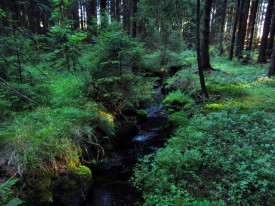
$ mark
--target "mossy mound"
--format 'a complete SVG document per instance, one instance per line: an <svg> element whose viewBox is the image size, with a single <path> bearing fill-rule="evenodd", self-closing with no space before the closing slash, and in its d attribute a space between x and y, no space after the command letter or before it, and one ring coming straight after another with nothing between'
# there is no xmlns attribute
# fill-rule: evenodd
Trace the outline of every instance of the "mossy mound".
<svg viewBox="0 0 275 206"><path fill-rule="evenodd" d="M136 110L137 117L141 119L146 119L148 114L145 110L141 109L140 110Z"/></svg>
<svg viewBox="0 0 275 206"><path fill-rule="evenodd" d="M63 205L78 205L82 203L87 195L89 190L92 185L92 173L90 169L88 167L84 166L77 166L74 164L69 164L67 168L67 172L65 176L60 177L55 181L53 189L54 200L54 204Z"/></svg>
<svg viewBox="0 0 275 206"><path fill-rule="evenodd" d="M171 109L175 111L179 111L180 109L186 105L193 104L195 103L193 99L189 96L183 93L182 94L179 90L174 92L169 93L169 95L163 100L164 106L169 110L167 111L171 110Z"/></svg>
<svg viewBox="0 0 275 206"><path fill-rule="evenodd" d="M88 179L92 177L92 173L90 169L87 167L82 165L80 166L76 166L72 164L71 163L68 167L69 172L80 177L81 178L88 178Z"/></svg>

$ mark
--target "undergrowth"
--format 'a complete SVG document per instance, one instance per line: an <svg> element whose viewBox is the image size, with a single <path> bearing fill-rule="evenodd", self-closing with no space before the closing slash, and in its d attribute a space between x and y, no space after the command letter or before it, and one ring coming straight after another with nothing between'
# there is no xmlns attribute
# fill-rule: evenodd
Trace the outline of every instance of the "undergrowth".
<svg viewBox="0 0 275 206"><path fill-rule="evenodd" d="M164 102L170 112L169 124L173 132L165 147L159 150L156 154L145 156L136 167L134 176L130 181L137 189L141 190L145 201L145 205L269 205L275 205L274 197L275 187L274 177L275 169L274 154L275 150L274 109L274 79L265 78L266 70L258 65L242 65L235 61L229 61L222 58L215 58L212 63L213 67L221 70L209 73L205 72L207 87L211 98L206 102L187 107L182 104L176 109L171 110L171 103L184 96L194 96L200 90L198 76L195 75L196 65L181 70L174 76L168 79L164 84L165 90L170 92Z"/></svg>

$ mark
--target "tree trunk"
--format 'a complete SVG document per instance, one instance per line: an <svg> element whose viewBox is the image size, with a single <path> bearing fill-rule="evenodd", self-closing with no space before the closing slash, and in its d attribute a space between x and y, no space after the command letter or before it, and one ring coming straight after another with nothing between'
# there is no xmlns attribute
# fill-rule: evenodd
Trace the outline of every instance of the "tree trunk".
<svg viewBox="0 0 275 206"><path fill-rule="evenodd" d="M125 30L127 30L130 34L130 3L129 1L131 0L123 0L123 23Z"/></svg>
<svg viewBox="0 0 275 206"><path fill-rule="evenodd" d="M205 98L209 98L209 97L205 83L204 73L203 70L201 62L200 45L200 0L197 0L197 26L196 33L197 49L196 47L197 53L197 58L199 74L201 87L202 88L202 92Z"/></svg>
<svg viewBox="0 0 275 206"><path fill-rule="evenodd" d="M80 28L79 16L78 7L78 2L75 2L73 5L72 12L73 24L73 28L76 29Z"/></svg>
<svg viewBox="0 0 275 206"><path fill-rule="evenodd" d="M224 0L222 15L220 33L220 39L219 52L219 56L222 56L223 52L223 39L224 33L225 21L227 6L227 0Z"/></svg>
<svg viewBox="0 0 275 206"><path fill-rule="evenodd" d="M130 22L131 20L130 25L130 33L131 37L135 38L137 34L137 24L135 18L135 16L137 12L137 0L131 0L131 15Z"/></svg>
<svg viewBox="0 0 275 206"><path fill-rule="evenodd" d="M101 27L103 28L107 26L108 24L108 16L106 15L107 9L107 0L100 0L100 15Z"/></svg>
<svg viewBox="0 0 275 206"><path fill-rule="evenodd" d="M116 0L110 0L110 12L111 20L112 22L116 20Z"/></svg>
<svg viewBox="0 0 275 206"><path fill-rule="evenodd" d="M260 25L262 21L263 22L264 20L264 13L265 15L264 10L265 4L266 3L262 2L259 7L259 10L257 18L256 25ZM258 37L254 38L254 47L253 49L255 50L259 48L259 44L261 39L257 36L260 36L262 28L261 26L257 27L256 30L257 31L256 36Z"/></svg>
<svg viewBox="0 0 275 206"><path fill-rule="evenodd" d="M273 44L273 49L271 59L270 66L268 72L268 77L275 76L275 44Z"/></svg>
<svg viewBox="0 0 275 206"><path fill-rule="evenodd" d="M269 0L267 10L266 12L264 25L262 38L261 41L261 45L259 50L258 63L266 63L267 61L267 49L268 37L270 29L272 14L274 2L274 0Z"/></svg>
<svg viewBox="0 0 275 206"><path fill-rule="evenodd" d="M252 3L250 15L249 22L249 40L246 50L251 51L252 47L254 32L255 25L257 13L258 10L259 0L253 0Z"/></svg>
<svg viewBox="0 0 275 206"><path fill-rule="evenodd" d="M227 59L232 60L233 58L233 54L235 42L236 32L238 22L239 18L240 10L241 10L240 5L240 1L242 0L238 0L236 10L235 16L233 29L230 48L229 54L229 58Z"/></svg>
<svg viewBox="0 0 275 206"><path fill-rule="evenodd" d="M100 5L101 11L103 11L107 9L107 0L100 0Z"/></svg>
<svg viewBox="0 0 275 206"><path fill-rule="evenodd" d="M268 43L267 53L267 57L270 58L271 58L272 50L274 42L275 28L275 5L273 5L273 14L271 26L270 31Z"/></svg>
<svg viewBox="0 0 275 206"><path fill-rule="evenodd" d="M84 19L84 14L82 1L79 2L80 6L79 4L80 8L79 11L80 9L80 22L81 28L83 31L84 27L84 22L85 24Z"/></svg>
<svg viewBox="0 0 275 206"><path fill-rule="evenodd" d="M242 35L240 41L240 53L242 53L243 49L244 51L246 37L247 29L248 18L249 14L250 6L250 0L246 0L245 2L244 15L244 20L242 30Z"/></svg>
<svg viewBox="0 0 275 206"><path fill-rule="evenodd" d="M119 23L121 20L121 0L116 0L116 19Z"/></svg>
<svg viewBox="0 0 275 206"><path fill-rule="evenodd" d="M242 0L240 6L241 10L239 22L238 29L238 33L236 49L236 54L235 54L238 59L240 59L242 55L242 52L244 48L244 44L246 31L247 21L249 8L250 2L250 0Z"/></svg>
<svg viewBox="0 0 275 206"><path fill-rule="evenodd" d="M210 18L211 6L212 0L205 0L204 10L203 27L202 32L202 36L201 55L201 65L203 70L207 71L212 69L212 68L210 64L209 45L209 30Z"/></svg>
<svg viewBox="0 0 275 206"><path fill-rule="evenodd" d="M217 14L219 9L220 8L216 8L219 6L216 6L217 2L216 4L216 0L212 0L212 3L210 15L211 19L210 17L210 27L209 31L211 35L211 36L215 36L216 35L216 31L214 26L215 24L216 19L219 15Z"/></svg>
<svg viewBox="0 0 275 206"><path fill-rule="evenodd" d="M92 25L93 21L93 19L97 19L97 0L90 0L87 4L87 8L86 13L87 11L87 25L90 26Z"/></svg>

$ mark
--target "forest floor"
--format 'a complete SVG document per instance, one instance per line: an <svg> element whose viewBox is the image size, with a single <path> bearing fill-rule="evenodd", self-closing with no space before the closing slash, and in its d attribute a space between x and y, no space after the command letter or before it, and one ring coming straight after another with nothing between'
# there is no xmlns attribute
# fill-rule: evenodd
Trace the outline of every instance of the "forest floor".
<svg viewBox="0 0 275 206"><path fill-rule="evenodd" d="M164 89L170 93L163 102L170 114L169 121L171 132L171 137L164 148L159 150L156 154L144 158L136 167L132 183L142 191L146 204L151 205L235 205L239 204L256 205L262 205L264 201L266 205L274 205L275 180L274 182L275 167L274 152L275 154L274 108L275 100L274 96L275 80L266 77L268 65L242 65L236 61L229 61L224 58L212 58L212 66L220 71L205 72L206 82L210 97L206 102L196 102L192 99L201 100L198 93L200 89L198 75L194 73L196 66L195 59L191 58L189 66L164 82Z"/></svg>

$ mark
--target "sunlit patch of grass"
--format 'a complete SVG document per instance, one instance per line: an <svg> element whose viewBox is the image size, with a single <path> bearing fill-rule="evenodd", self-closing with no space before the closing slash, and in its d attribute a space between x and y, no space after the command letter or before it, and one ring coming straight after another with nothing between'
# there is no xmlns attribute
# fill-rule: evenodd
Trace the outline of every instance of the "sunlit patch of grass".
<svg viewBox="0 0 275 206"><path fill-rule="evenodd" d="M210 99L206 104L200 105L204 108L217 110L235 107L252 108L257 108L263 110L272 110L272 106L275 102L274 96L275 78L267 78L266 76L268 65L264 64L263 65L255 64L243 65L236 60L230 61L225 58L211 58L211 64L213 68L219 69L219 71L205 72L206 84L210 95ZM192 87L193 90L200 90L198 74L195 73L197 66L194 60L194 64L188 68L180 71L174 77L170 78L165 82L165 85L168 89L173 87L180 89L184 82L183 80L187 78L192 78L194 84ZM188 91L181 91L189 95ZM195 56L190 56L190 57L195 58Z"/></svg>
<svg viewBox="0 0 275 206"><path fill-rule="evenodd" d="M219 103L208 103L210 104L207 104L206 103L205 108L210 109L221 109L225 108L225 104Z"/></svg>
<svg viewBox="0 0 275 206"><path fill-rule="evenodd" d="M267 67L266 65L242 65L236 61L229 61L223 58L215 58L212 62L212 66L221 70L217 72L213 72L209 74L206 73L207 85L210 95L220 95L220 99L219 99L214 102L209 103L203 106L208 109L222 109L236 107L259 108L257 109L271 110L273 109L271 105L275 103L274 95L275 80L266 77Z"/></svg>
<svg viewBox="0 0 275 206"><path fill-rule="evenodd" d="M237 85L231 84L217 85L211 84L207 86L210 93L226 95L237 96L244 96L246 93L246 89L250 87L250 85L246 84L241 84Z"/></svg>

